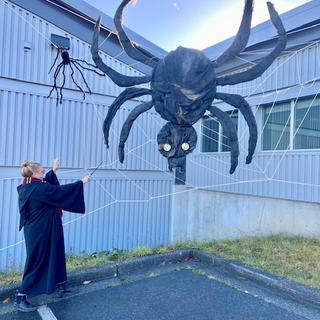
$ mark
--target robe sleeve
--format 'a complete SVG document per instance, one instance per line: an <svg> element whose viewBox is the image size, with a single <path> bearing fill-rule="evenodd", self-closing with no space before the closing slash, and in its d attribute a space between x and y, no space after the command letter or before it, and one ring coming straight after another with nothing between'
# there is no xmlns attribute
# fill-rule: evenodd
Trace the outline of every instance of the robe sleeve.
<svg viewBox="0 0 320 320"><path fill-rule="evenodd" d="M71 212L80 213L84 213L85 211L83 183L82 181L78 181L73 183L62 185L57 185L45 184L43 185L44 191L41 195L41 201L55 208L60 209Z"/></svg>
<svg viewBox="0 0 320 320"><path fill-rule="evenodd" d="M47 172L44 180L48 183L54 185L60 185L59 181L54 171L52 170L51 170Z"/></svg>
<svg viewBox="0 0 320 320"><path fill-rule="evenodd" d="M47 172L44 180L46 180L44 181L53 185L60 185L60 183L55 172L52 170L51 170ZM61 208L59 208L58 207L57 212L60 218L62 218L63 214L63 212Z"/></svg>

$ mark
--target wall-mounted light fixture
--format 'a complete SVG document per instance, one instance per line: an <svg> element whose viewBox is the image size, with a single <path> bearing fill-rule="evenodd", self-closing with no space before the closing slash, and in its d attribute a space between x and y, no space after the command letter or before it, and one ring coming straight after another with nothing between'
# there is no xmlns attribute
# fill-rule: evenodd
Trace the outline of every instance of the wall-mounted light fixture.
<svg viewBox="0 0 320 320"><path fill-rule="evenodd" d="M55 45L58 49L65 50L69 50L70 48L70 40L69 38L54 34L51 34L51 43Z"/></svg>

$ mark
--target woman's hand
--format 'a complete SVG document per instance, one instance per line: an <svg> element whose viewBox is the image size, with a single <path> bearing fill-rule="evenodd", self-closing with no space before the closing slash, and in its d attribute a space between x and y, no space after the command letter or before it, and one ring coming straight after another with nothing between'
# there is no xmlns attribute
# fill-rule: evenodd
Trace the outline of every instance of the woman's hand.
<svg viewBox="0 0 320 320"><path fill-rule="evenodd" d="M55 174L58 170L60 165L59 160L59 158L55 158L53 162L53 166L52 169L54 172Z"/></svg>
<svg viewBox="0 0 320 320"><path fill-rule="evenodd" d="M89 182L90 181L90 177L88 176L84 176L82 179L83 184L85 184Z"/></svg>

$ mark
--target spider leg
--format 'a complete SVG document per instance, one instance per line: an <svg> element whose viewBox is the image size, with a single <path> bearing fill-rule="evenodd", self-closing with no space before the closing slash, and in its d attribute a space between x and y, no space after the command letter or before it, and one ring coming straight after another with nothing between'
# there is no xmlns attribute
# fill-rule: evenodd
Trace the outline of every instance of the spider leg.
<svg viewBox="0 0 320 320"><path fill-rule="evenodd" d="M227 75L217 78L217 85L232 85L252 80L257 78L262 75L265 71L279 55L286 46L287 36L284 28L280 18L278 14L274 8L272 3L267 2L270 18L273 24L277 30L279 38L275 47L269 54L258 63L256 65L245 71L231 75Z"/></svg>
<svg viewBox="0 0 320 320"><path fill-rule="evenodd" d="M86 61L82 59L74 59L72 58L73 61L81 62L86 64L87 65L92 67L97 68L97 66L87 62L88 61Z"/></svg>
<svg viewBox="0 0 320 320"><path fill-rule="evenodd" d="M57 104L58 106L59 96L57 88L57 77L60 71L62 66L63 66L63 62L59 63L54 73L54 82L53 86L50 91L49 96L48 94L47 98L51 97L51 95L54 90L56 91L56 96Z"/></svg>
<svg viewBox="0 0 320 320"><path fill-rule="evenodd" d="M49 70L48 74L50 74L50 72L51 72L53 68L56 63L57 60L59 56L60 51L61 52L59 48L57 51L57 53L55 59L50 69Z"/></svg>
<svg viewBox="0 0 320 320"><path fill-rule="evenodd" d="M56 107L58 107L59 100L59 96L57 82L57 78L61 69L63 66L63 62L61 62L58 66L55 72L54 73L54 84L53 88L55 89L56 95ZM50 93L51 95L51 92Z"/></svg>
<svg viewBox="0 0 320 320"><path fill-rule="evenodd" d="M56 69L53 75L55 79L56 79L59 73L62 66L63 66L63 62L62 62L58 64Z"/></svg>
<svg viewBox="0 0 320 320"><path fill-rule="evenodd" d="M223 129L227 136L230 140L231 166L229 172L230 174L234 173L235 170L238 164L239 148L236 127L230 118L228 114L224 112L215 106L211 106L206 109L210 111L212 116L216 117L223 127Z"/></svg>
<svg viewBox="0 0 320 320"><path fill-rule="evenodd" d="M83 89L78 85L74 78L74 70L71 63L68 65L70 65L71 73L71 77L73 82L83 94L83 100L85 100L85 93Z"/></svg>
<svg viewBox="0 0 320 320"><path fill-rule="evenodd" d="M214 66L216 67L220 66L232 58L236 56L245 49L250 35L250 30L252 17L253 7L253 0L246 0L243 14L241 23L237 33L231 46L227 49L218 57L216 61L213 61Z"/></svg>
<svg viewBox="0 0 320 320"><path fill-rule="evenodd" d="M118 36L123 48L128 55L128 56L153 68L156 66L157 62L153 61L152 58L147 57L145 54L132 44L125 32L122 25L123 17L123 11L124 9L131 0L123 0L121 4L119 6L115 14L114 19L114 23L116 28L118 32Z"/></svg>
<svg viewBox="0 0 320 320"><path fill-rule="evenodd" d="M89 93L90 94L91 94L91 90L81 70L77 65L76 63L72 62L70 62L71 65L72 63L79 72L81 76L83 81L84 81L86 87Z"/></svg>
<svg viewBox="0 0 320 320"><path fill-rule="evenodd" d="M62 104L63 99L63 95L62 91L64 87L66 78L65 73L65 65L64 63L62 70L63 78L63 82L61 86L60 87L60 104Z"/></svg>
<svg viewBox="0 0 320 320"><path fill-rule="evenodd" d="M116 98L112 104L109 109L103 125L103 129L105 141L108 149L109 145L109 132L112 121L116 114L119 109L123 103L130 99L146 95L152 95L152 90L147 89L143 88L127 88Z"/></svg>
<svg viewBox="0 0 320 320"><path fill-rule="evenodd" d="M99 69L104 73L116 84L120 87L128 87L144 83L151 82L151 76L131 77L123 75L114 70L108 66L104 63L99 55L98 40L101 21L101 16L97 21L95 27L93 35L91 50L92 58L96 65L98 69Z"/></svg>
<svg viewBox="0 0 320 320"><path fill-rule="evenodd" d="M134 121L138 118L139 115L145 112L153 107L153 101L149 101L149 102L144 103L137 106L131 111L126 120L122 128L120 136L120 140L118 148L119 159L122 164L124 160L124 146L129 134Z"/></svg>
<svg viewBox="0 0 320 320"><path fill-rule="evenodd" d="M257 141L257 126L255 118L250 107L248 103L242 96L234 94L216 93L216 98L221 100L240 110L241 113L245 119L249 128L249 133L248 154L246 160L246 164L248 164L252 161L252 157L254 153L256 147Z"/></svg>
<svg viewBox="0 0 320 320"><path fill-rule="evenodd" d="M75 59L70 59L70 61L76 64L80 67L85 70L91 71L95 73L100 76L105 76L105 74L99 72L94 69L92 69L82 65L81 63L86 62L81 60ZM88 63L87 64L95 68L97 68L97 67Z"/></svg>

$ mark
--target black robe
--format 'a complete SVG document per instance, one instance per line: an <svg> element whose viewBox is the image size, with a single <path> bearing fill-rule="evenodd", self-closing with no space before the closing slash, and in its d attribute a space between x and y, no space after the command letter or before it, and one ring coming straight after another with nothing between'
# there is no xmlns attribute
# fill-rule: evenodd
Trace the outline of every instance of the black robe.
<svg viewBox="0 0 320 320"><path fill-rule="evenodd" d="M63 229L61 218L59 211L61 209L68 211L80 213L84 213L85 209L83 187L83 181L78 181L70 184L60 185L55 173L51 170L46 175L45 182L37 181L21 185L17 188L19 196L20 225L19 227L20 231L24 226L24 232L27 255L22 283L20 289L20 293L31 294L40 294L45 293L49 294L55 291L57 283L64 283L67 279Z"/></svg>

